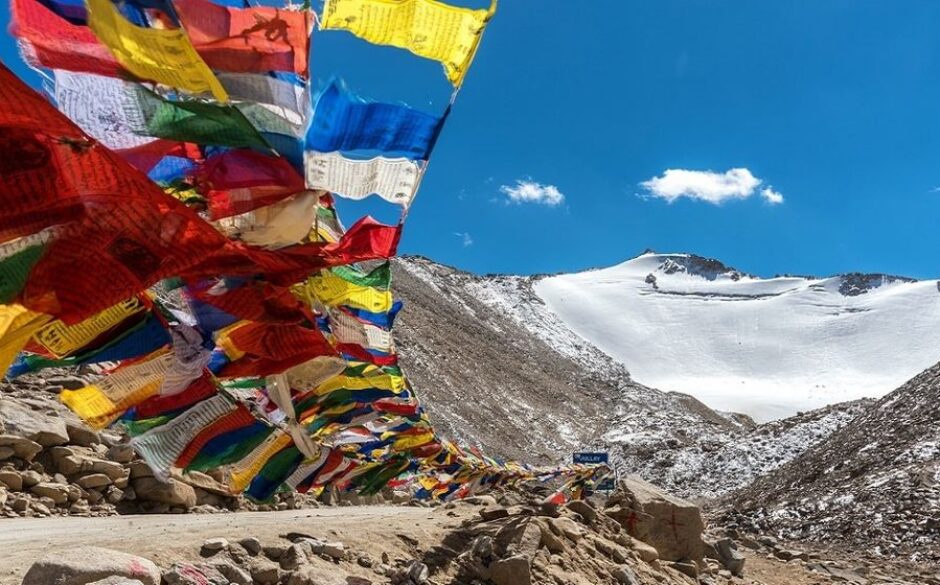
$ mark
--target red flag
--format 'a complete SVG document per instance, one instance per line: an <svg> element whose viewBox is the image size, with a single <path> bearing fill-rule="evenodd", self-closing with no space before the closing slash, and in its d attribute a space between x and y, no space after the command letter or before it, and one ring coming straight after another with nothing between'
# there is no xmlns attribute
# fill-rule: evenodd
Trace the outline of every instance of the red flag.
<svg viewBox="0 0 940 585"><path fill-rule="evenodd" d="M291 10L269 7L254 7L241 9L222 6L203 0L175 0L174 5L182 23L196 49L210 67L219 71L265 73L271 71L293 72L306 77L308 72L308 55L311 23L308 10Z"/></svg>
<svg viewBox="0 0 940 585"><path fill-rule="evenodd" d="M245 377L266 376L282 372L294 366L319 356L334 355L336 353L318 330L298 325L282 325L249 322L227 333L228 339L234 348L247 354L225 366L219 373L219 377Z"/></svg>
<svg viewBox="0 0 940 585"><path fill-rule="evenodd" d="M185 158L192 160L200 160L202 156L197 145L193 144L161 139L153 141L130 148L115 150L116 153L133 166L142 172L147 173L151 170L164 158L170 156Z"/></svg>
<svg viewBox="0 0 940 585"><path fill-rule="evenodd" d="M305 181L285 158L269 156L247 149L238 149L211 157L201 164L192 176L193 183L199 192L208 199L210 214L213 220L249 212L260 207L270 205L306 189Z"/></svg>
<svg viewBox="0 0 940 585"><path fill-rule="evenodd" d="M318 269L369 260L386 259L394 256L401 234L401 226L383 225L367 215L358 221L335 243L306 243L275 250L270 250L249 246L242 243L229 241L224 249L184 273L185 277L193 279L209 278L219 275L263 275L276 285L289 286L304 279Z"/></svg>
<svg viewBox="0 0 940 585"><path fill-rule="evenodd" d="M55 226L55 237L33 269L17 300L32 310L54 315L71 324L135 295L161 279L182 273L223 247L227 240L194 212L167 195L124 160L89 137L8 70L0 66L0 242Z"/></svg>
<svg viewBox="0 0 940 585"><path fill-rule="evenodd" d="M29 42L27 57L46 67L71 71L93 73L113 77L128 76L109 50L99 41L89 27L72 24L36 0L11 0L11 34Z"/></svg>

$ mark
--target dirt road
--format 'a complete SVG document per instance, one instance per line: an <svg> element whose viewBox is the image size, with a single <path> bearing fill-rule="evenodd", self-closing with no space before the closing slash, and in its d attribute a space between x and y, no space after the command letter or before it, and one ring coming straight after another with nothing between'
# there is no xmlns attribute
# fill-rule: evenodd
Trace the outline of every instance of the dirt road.
<svg viewBox="0 0 940 585"><path fill-rule="evenodd" d="M0 520L0 585L19 585L25 572L34 561L50 551L83 545L95 545L144 556L163 566L181 559L196 560L201 543L209 537L226 537L234 541L252 535L266 542L274 541L278 535L293 531L343 541L349 547L375 548L377 539L391 552L407 547L407 542L395 537L398 532L414 537L431 537L442 528L442 515L426 508L391 506L361 506L328 508L275 512L249 512L208 515L170 515L118 516L102 518L83 518L79 517Z"/></svg>

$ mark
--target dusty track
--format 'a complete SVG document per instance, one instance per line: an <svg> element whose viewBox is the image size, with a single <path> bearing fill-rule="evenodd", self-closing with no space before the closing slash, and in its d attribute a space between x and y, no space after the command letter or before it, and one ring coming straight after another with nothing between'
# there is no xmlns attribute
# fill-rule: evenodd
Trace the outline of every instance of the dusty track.
<svg viewBox="0 0 940 585"><path fill-rule="evenodd" d="M19 585L25 572L34 561L49 551L84 545L95 545L140 555L151 559L159 565L168 564L180 559L197 560L199 547L206 538L219 536L236 540L252 535L264 541L274 541L278 535L293 531L341 540L349 547L375 548L377 544L384 543L387 550L403 549L408 545L394 535L407 532L412 537L433 536L435 531L443 529L445 516L427 508L381 506L327 508L277 512L247 512L212 515L159 515L88 518L79 517L0 520L0 585Z"/></svg>

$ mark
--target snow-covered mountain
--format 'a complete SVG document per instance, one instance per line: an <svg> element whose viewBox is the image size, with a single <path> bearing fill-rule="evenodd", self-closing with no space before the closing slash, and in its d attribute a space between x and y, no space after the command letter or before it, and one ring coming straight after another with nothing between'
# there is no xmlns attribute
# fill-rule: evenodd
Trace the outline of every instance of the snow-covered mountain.
<svg viewBox="0 0 940 585"><path fill-rule="evenodd" d="M788 276L762 279L729 268L718 261L687 254L646 254L610 268L536 279L533 289L553 319L626 366L635 381L663 390L688 393L716 410L742 412L761 422L858 398L883 396L940 359L940 283L883 275L848 274L823 279Z"/></svg>
<svg viewBox="0 0 940 585"><path fill-rule="evenodd" d="M530 462L559 462L570 458L570 452L585 448L609 450L617 467L624 473L637 473L675 493L689 497L708 498L723 495L779 467L844 426L859 413L862 403L839 405L757 427L747 416L715 412L691 396L651 388L632 380L625 366L577 334L534 292L543 277L519 276L477 276L417 256L394 261L394 290L406 304L395 328L402 364L438 428L450 437L481 446L489 453Z"/></svg>

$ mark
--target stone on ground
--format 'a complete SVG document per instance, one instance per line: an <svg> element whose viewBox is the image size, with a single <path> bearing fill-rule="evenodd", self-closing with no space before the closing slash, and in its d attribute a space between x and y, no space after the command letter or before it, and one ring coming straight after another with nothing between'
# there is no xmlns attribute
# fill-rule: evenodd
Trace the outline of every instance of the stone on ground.
<svg viewBox="0 0 940 585"><path fill-rule="evenodd" d="M22 585L84 585L115 576L138 580L144 585L159 585L161 581L161 572L152 561L144 558L113 550L96 547L81 547L72 549L52 551L31 566L23 580Z"/></svg>

